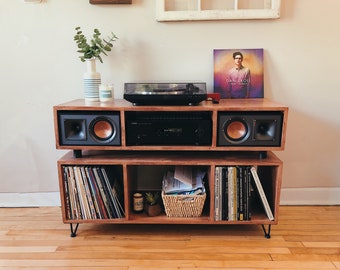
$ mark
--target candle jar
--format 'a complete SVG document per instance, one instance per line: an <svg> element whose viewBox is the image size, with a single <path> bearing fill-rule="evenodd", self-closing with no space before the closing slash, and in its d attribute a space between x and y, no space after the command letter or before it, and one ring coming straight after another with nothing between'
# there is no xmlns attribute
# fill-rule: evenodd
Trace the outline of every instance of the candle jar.
<svg viewBox="0 0 340 270"><path fill-rule="evenodd" d="M139 213L141 213L143 210L143 195L140 193L135 193L133 196L133 208L134 212Z"/></svg>
<svg viewBox="0 0 340 270"><path fill-rule="evenodd" d="M111 85L101 84L99 87L99 98L100 102L107 102L112 100L113 98L113 86Z"/></svg>

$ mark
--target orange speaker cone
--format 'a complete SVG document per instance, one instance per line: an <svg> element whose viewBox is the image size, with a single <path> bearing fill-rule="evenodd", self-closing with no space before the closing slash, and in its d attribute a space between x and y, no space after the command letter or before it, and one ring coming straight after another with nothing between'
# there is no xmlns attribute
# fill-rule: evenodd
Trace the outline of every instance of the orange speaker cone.
<svg viewBox="0 0 340 270"><path fill-rule="evenodd" d="M95 136L99 139L105 140L113 135L114 130L110 122L109 121L101 120L95 123L93 127L93 132Z"/></svg>
<svg viewBox="0 0 340 270"><path fill-rule="evenodd" d="M239 121L233 121L226 126L225 133L231 140L240 140L244 138L246 136L247 132L247 127L243 122Z"/></svg>

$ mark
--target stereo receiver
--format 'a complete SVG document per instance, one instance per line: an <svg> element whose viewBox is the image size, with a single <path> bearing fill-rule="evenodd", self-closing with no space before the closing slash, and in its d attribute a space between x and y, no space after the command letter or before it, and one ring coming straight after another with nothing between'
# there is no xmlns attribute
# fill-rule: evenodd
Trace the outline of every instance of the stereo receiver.
<svg viewBox="0 0 340 270"><path fill-rule="evenodd" d="M125 121L126 119L126 143L128 146L137 145L162 145L166 146L183 145L211 145L212 141L212 120L210 112L149 112L135 111L133 112L126 112Z"/></svg>

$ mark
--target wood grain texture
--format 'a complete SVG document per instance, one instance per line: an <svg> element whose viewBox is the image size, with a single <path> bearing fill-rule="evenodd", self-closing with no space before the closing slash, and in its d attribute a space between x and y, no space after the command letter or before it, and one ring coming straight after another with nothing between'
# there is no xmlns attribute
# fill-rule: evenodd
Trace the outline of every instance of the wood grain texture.
<svg viewBox="0 0 340 270"><path fill-rule="evenodd" d="M81 224L78 230L78 237L70 238L69 226L62 223L60 207L34 208L0 208L0 269L5 270L23 269L46 270L62 269L73 270L97 269L102 270L111 269L115 270L170 269L196 270L205 269L229 269L246 270L265 269L284 270L288 269L305 270L340 269L340 206L281 206L279 224L272 226L272 239L264 239L261 227L257 225L248 225L244 226L234 225L219 226L203 225L153 225L141 224L137 225L129 224Z"/></svg>

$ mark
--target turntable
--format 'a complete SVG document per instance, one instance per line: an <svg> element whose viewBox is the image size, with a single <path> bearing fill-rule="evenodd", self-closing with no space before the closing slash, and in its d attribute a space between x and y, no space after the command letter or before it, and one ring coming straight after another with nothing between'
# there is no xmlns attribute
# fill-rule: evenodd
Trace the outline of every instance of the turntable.
<svg viewBox="0 0 340 270"><path fill-rule="evenodd" d="M135 105L197 105L202 101L207 99L206 83L125 83L124 88L124 99L131 102Z"/></svg>

